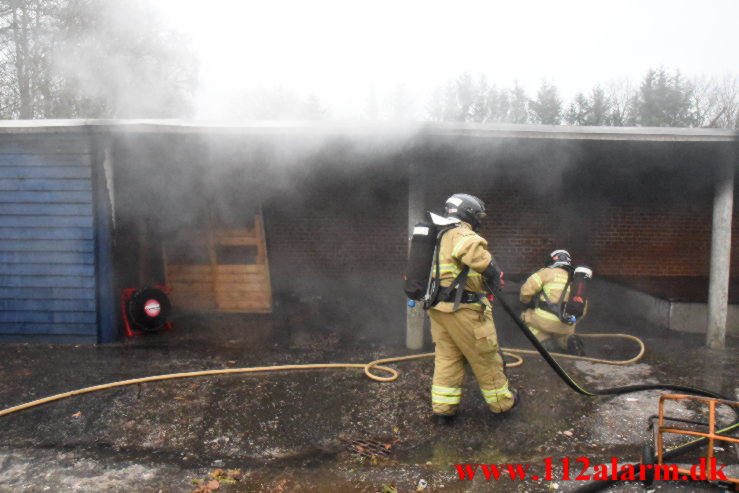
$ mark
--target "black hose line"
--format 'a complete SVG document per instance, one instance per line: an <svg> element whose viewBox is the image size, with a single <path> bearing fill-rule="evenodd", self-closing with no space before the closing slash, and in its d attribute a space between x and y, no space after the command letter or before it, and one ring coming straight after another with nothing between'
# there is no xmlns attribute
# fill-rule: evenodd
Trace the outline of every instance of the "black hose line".
<svg viewBox="0 0 739 493"><path fill-rule="evenodd" d="M565 382L569 386L574 390L579 393L590 396L607 395L615 395L638 391L658 389L663 389L672 390L725 400L732 400L720 394L710 391L687 386L667 384L643 384L592 390L592 391L585 389L572 379L553 357L549 353L528 327L499 294L497 297L504 309L511 317L521 330L542 356L553 369Z"/></svg>
<svg viewBox="0 0 739 493"><path fill-rule="evenodd" d="M734 400L715 392L703 389L680 385L668 384L642 384L590 390L584 388L576 382L559 364L549 353L520 317L500 295L498 291L495 296L504 309L549 365L566 384L575 391L583 395L592 396L617 395L640 391L662 389L703 396L728 401ZM670 459L698 447L706 442L707 438L698 438L663 453L663 459ZM619 480L605 480L587 484L573 491L579 493L599 491L621 481ZM736 419L733 424L717 431L716 434L726 434L739 428L739 412L732 406Z"/></svg>

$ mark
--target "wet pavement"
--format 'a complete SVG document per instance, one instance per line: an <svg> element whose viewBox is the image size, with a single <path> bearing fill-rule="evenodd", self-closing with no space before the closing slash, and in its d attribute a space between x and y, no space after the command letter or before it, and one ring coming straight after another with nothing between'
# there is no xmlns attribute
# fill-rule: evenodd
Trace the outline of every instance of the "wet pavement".
<svg viewBox="0 0 739 493"><path fill-rule="evenodd" d="M562 481L564 461L570 460L570 476L579 474L584 456L593 467L617 457L620 463L638 462L642 447L652 441L646 419L657 412L658 390L611 397L587 397L574 393L538 356L525 356L524 365L509 369L510 381L521 391L522 403L510 413L495 417L488 412L472 375L466 379L458 418L450 428L431 424L429 417L432 359L396 363L401 378L391 383L372 382L358 369L305 370L275 373L198 377L122 387L78 396L0 417L0 491L25 492L163 492L210 491L237 492L318 492L515 491L519 492L574 491L583 481ZM332 327L275 334L266 317L234 318L195 323L184 318L175 321L178 329L105 346L76 346L33 344L1 344L0 354L0 408L92 385L151 375L211 369L306 363L365 363L375 359L410 354L400 346L347 337ZM700 387L733 396L739 388L739 340L730 338L724 352L704 348L702 336L649 329L583 326L583 332L625 331L643 338L648 351L640 363L624 367L563 360L562 365L582 385L591 389L635 383L664 382ZM485 480L484 473L476 473L474 480L460 480L455 464L528 464L527 476L539 475L540 480ZM632 357L637 348L629 341L586 342L589 355L617 359ZM531 349L501 311L496 316L502 346ZM714 487L693 483L660 483L655 491L715 491ZM715 450L720 464L737 464L737 451L727 445ZM671 408L672 415L696 419L702 413L688 404ZM606 491L645 492L639 483L626 483ZM681 456L680 462L695 464L698 455ZM721 412L723 422L733 419L729 413ZM546 462L552 463L548 480Z"/></svg>

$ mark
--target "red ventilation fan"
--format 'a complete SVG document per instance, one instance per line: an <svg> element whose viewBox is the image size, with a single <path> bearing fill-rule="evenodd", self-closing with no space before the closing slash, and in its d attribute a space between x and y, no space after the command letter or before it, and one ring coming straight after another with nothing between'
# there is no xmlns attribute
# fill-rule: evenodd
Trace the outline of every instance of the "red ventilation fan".
<svg viewBox="0 0 739 493"><path fill-rule="evenodd" d="M171 304L167 295L171 292L170 288L166 286L154 286L141 288L127 288L122 291L121 300L121 310L124 323L125 335L130 338L143 333L174 329L168 319L171 309Z"/></svg>

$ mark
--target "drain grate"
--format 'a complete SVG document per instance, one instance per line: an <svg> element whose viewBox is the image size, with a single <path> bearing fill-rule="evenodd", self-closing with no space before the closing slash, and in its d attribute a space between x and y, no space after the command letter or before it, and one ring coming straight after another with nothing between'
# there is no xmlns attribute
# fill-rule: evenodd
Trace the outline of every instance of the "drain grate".
<svg viewBox="0 0 739 493"><path fill-rule="evenodd" d="M387 443L371 440L354 439L356 440L348 440L348 450L358 456L370 458L379 458L388 456L391 453L392 443Z"/></svg>

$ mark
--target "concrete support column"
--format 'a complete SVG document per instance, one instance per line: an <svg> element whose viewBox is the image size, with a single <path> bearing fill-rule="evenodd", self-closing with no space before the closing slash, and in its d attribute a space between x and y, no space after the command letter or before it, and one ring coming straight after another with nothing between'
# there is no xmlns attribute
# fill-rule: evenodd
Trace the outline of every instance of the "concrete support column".
<svg viewBox="0 0 739 493"><path fill-rule="evenodd" d="M409 176L408 191L408 237L411 238L414 225L423 219L423 215L425 211L426 184L424 178L425 174L419 163L414 162L409 165L408 176ZM406 348L413 350L419 350L423 347L424 339L424 328L425 312L420 303L413 307L407 307L406 332Z"/></svg>
<svg viewBox="0 0 739 493"><path fill-rule="evenodd" d="M733 207L734 175L735 164L733 151L727 154L721 154L720 166L716 179L713 209L708 307L707 334L706 345L713 349L723 349L725 346L730 268L731 238Z"/></svg>

